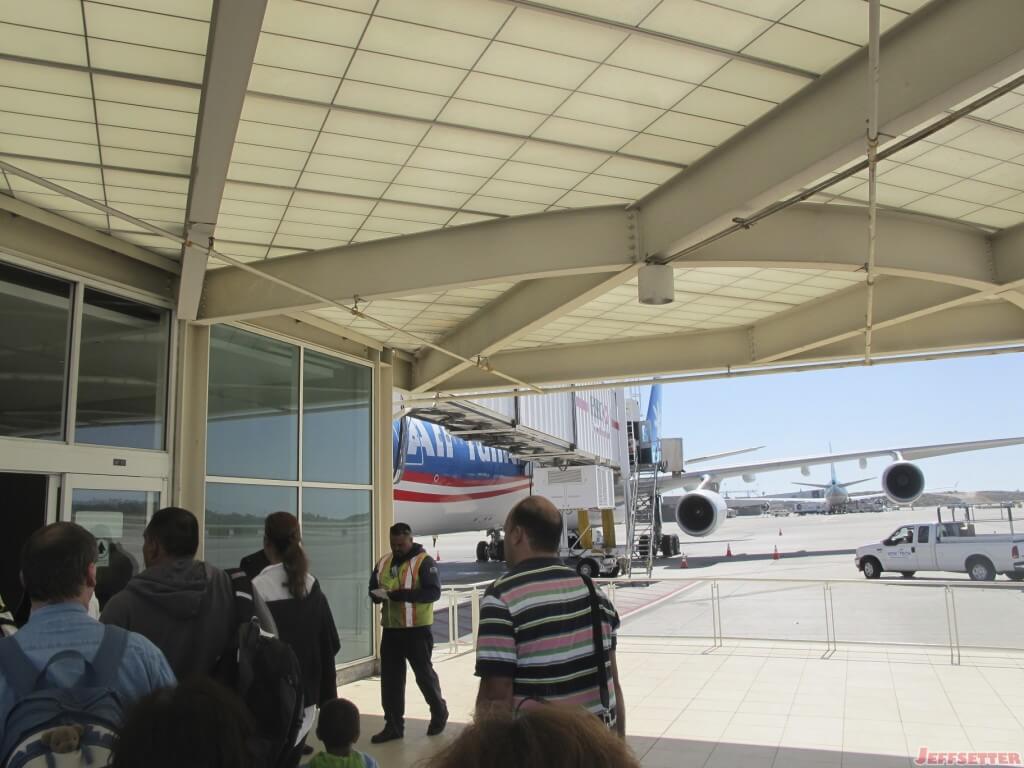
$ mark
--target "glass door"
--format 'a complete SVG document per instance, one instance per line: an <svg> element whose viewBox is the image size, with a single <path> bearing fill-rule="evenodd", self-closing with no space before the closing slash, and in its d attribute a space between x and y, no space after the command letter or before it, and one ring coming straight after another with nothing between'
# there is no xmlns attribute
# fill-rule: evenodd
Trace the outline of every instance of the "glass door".
<svg viewBox="0 0 1024 768"><path fill-rule="evenodd" d="M69 474L65 476L61 502L62 508L61 519L79 523L97 538L99 549L96 595L101 607L144 567L142 547L144 530L153 513L161 507L166 484L162 478L125 477Z"/></svg>

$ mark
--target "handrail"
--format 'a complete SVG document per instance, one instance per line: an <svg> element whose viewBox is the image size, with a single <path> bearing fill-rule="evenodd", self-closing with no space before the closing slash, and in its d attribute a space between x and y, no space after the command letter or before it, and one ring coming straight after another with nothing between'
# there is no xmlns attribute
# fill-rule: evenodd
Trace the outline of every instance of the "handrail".
<svg viewBox="0 0 1024 768"><path fill-rule="evenodd" d="M960 665L962 648L1016 652L1024 651L1024 647L1018 648L985 646L973 644L962 645L955 594L957 590L979 589L1024 592L1024 583L938 579L932 580L772 577L766 576L690 576L686 578L620 578L594 579L595 583L606 590L608 598L616 605L619 589L669 583L683 586L705 584L710 587L711 618L712 625L710 634L686 635L691 639L708 639L714 648L722 647L725 640L769 640L775 642L824 642L826 659L837 653L839 642L848 645L875 645L926 648L943 647L929 642L877 641L838 637L833 587L852 586L874 588L886 587L941 590L943 594L950 664ZM823 641L769 636L754 638L728 635L723 627L721 586L723 584L789 585L821 588L824 602L824 618L825 636ZM456 656L473 650L478 630L482 592L493 580L446 587L449 627L449 651ZM468 638L460 633L458 610L469 603L471 614L471 630ZM726 595L726 601L734 595Z"/></svg>

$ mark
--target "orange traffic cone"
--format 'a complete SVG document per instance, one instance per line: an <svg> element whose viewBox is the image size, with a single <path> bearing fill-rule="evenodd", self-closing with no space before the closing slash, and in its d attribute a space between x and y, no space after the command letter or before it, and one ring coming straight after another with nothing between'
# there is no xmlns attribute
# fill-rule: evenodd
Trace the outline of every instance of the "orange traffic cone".
<svg viewBox="0 0 1024 768"><path fill-rule="evenodd" d="M688 559L685 553L684 553L680 562L679 569L688 569Z"/></svg>
<svg viewBox="0 0 1024 768"><path fill-rule="evenodd" d="M733 554L731 550L731 543L727 543L727 550L725 554L726 557L733 557Z"/></svg>
<svg viewBox="0 0 1024 768"><path fill-rule="evenodd" d="M772 559L776 561L780 559L780 555L777 546L775 546L773 552Z"/></svg>

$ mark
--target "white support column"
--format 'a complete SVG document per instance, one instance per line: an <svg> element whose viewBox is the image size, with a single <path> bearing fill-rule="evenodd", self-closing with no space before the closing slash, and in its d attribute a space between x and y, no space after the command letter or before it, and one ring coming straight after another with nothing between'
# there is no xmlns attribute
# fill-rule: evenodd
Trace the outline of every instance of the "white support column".
<svg viewBox="0 0 1024 768"><path fill-rule="evenodd" d="M209 358L210 350L210 328L180 320L178 336L175 421L173 439L173 469L171 495L171 503L193 512L199 520L200 532L200 547L199 558L203 556L205 544L205 486L206 474Z"/></svg>
<svg viewBox="0 0 1024 768"><path fill-rule="evenodd" d="M374 539L373 566L390 548L389 528L394 524L394 506L392 418L394 393L393 386L393 350L385 350L377 355L374 398L376 456L374 464L376 481L374 496L375 502L374 507L375 511L373 523ZM381 630L379 610L374 606L374 656L379 659L380 652Z"/></svg>

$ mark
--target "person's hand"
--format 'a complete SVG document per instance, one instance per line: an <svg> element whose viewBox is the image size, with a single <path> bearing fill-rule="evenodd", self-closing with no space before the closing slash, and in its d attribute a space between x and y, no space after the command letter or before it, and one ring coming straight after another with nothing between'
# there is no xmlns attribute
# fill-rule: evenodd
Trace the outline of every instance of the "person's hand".
<svg viewBox="0 0 1024 768"><path fill-rule="evenodd" d="M384 600L388 599L388 591L382 588L371 590L370 594L379 599Z"/></svg>

